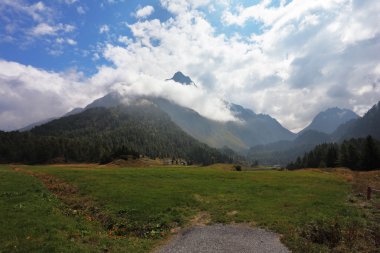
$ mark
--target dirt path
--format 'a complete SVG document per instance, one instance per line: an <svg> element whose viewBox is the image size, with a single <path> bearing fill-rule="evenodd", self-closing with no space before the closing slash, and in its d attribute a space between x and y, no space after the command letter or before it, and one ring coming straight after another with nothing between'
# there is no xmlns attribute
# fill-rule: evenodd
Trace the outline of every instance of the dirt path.
<svg viewBox="0 0 380 253"><path fill-rule="evenodd" d="M284 253L291 252L280 242L278 234L257 228L251 228L247 226L239 225L229 225L215 224L217 225L205 226L196 226L185 230L181 232L166 245L155 251L155 253L228 253L232 252L247 253Z"/></svg>

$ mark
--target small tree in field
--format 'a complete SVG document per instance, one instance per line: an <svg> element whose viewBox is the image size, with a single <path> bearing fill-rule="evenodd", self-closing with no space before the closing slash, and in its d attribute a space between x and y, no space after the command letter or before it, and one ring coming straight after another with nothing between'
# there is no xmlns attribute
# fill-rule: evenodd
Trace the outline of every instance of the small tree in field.
<svg viewBox="0 0 380 253"><path fill-rule="evenodd" d="M234 167L236 171L241 171L242 170L241 165L235 165Z"/></svg>

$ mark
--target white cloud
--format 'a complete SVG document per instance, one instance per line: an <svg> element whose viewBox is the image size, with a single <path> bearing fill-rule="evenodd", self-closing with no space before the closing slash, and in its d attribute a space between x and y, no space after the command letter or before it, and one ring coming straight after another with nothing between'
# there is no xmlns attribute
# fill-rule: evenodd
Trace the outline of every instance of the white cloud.
<svg viewBox="0 0 380 253"><path fill-rule="evenodd" d="M78 43L74 40L72 39L68 39L66 40L69 45L75 45Z"/></svg>
<svg viewBox="0 0 380 253"><path fill-rule="evenodd" d="M0 1L0 12L3 12L5 10L10 11L14 11L15 14L29 17L33 20L37 22L40 22L52 19L53 14L53 10L45 5L42 1L37 2L33 4L30 4L26 3L22 0L4 0Z"/></svg>
<svg viewBox="0 0 380 253"><path fill-rule="evenodd" d="M79 1L77 0L64 0L65 2L65 3L70 5L75 3Z"/></svg>
<svg viewBox="0 0 380 253"><path fill-rule="evenodd" d="M110 4L114 4L124 2L127 0L103 0L104 2ZM103 5L103 3L100 4Z"/></svg>
<svg viewBox="0 0 380 253"><path fill-rule="evenodd" d="M59 28L63 30L65 32L72 32L77 28L73 25L63 24L59 24Z"/></svg>
<svg viewBox="0 0 380 253"><path fill-rule="evenodd" d="M351 109L368 108L380 98L380 89L370 84L379 79L379 74L373 74L380 45L374 38L379 35L380 28L376 24L380 22L380 17L375 15L380 11L378 4L366 4L362 1L335 0L323 1L303 1L295 0L287 4L283 3L277 7L271 7L268 0L247 8L239 7L236 19L227 20L228 8L223 17L224 23L244 25L250 20L262 23L263 30L261 34L251 34L251 41L243 40L236 36L228 37L222 34L218 35L202 13L193 6L203 6L208 1L162 1L162 5L170 11L179 14L163 23L158 20L140 21L129 26L136 40L128 43L125 48L108 46L105 57L116 65L116 69L107 71L117 73L119 69L129 76L139 72L138 78L146 75L159 81L169 77L176 71L180 70L189 75L199 84L215 96L219 96L236 103L240 103L258 112L266 113L275 117L288 128L297 130L303 127L320 111L332 106L346 107ZM348 39L347 34L355 34L355 27L365 27L354 39ZM201 114L211 116L202 108L196 108ZM115 81L124 82L123 76ZM335 30L331 30L331 25L335 26Z"/></svg>
<svg viewBox="0 0 380 253"><path fill-rule="evenodd" d="M134 41L127 36L119 36L118 41L119 42L125 44L129 44L133 42Z"/></svg>
<svg viewBox="0 0 380 253"><path fill-rule="evenodd" d="M35 36L46 35L55 35L58 29L58 27L54 27L48 24L44 23L40 23L31 30L31 34Z"/></svg>
<svg viewBox="0 0 380 253"><path fill-rule="evenodd" d="M185 13L186 12L197 9L197 8L211 4L214 1L209 0L185 0L187 1L179 0L160 0L162 6L167 9L171 12L175 14ZM220 0L215 1L215 3L222 2L224 2Z"/></svg>
<svg viewBox="0 0 380 253"><path fill-rule="evenodd" d="M251 22L258 23L262 29L259 33L232 35L219 34L207 19L207 15L199 8L206 9L211 2L206 0L173 1L161 0L161 5L173 13L173 17L164 22L157 20L141 20L129 26L133 36L126 37L122 34L115 38L122 46L108 44L103 50L103 55L114 67L99 66L98 73L88 79L72 81L58 73L47 72L20 65L12 78L0 71L1 85L6 86L21 84L22 89L2 89L3 94L26 96L25 90L30 89L43 99L49 91L42 92L40 87L35 86L35 80L42 78L44 84L57 84L67 94L62 98L52 95L62 105L60 110L78 106L113 89L134 95L139 94L162 96L197 110L201 114L214 119L227 120L233 118L219 98L244 105L258 113L267 113L276 118L287 127L294 130L302 128L320 111L333 106L350 108L361 114L380 99L380 69L379 65L380 39L380 3L369 0L342 0L308 1L293 0L292 2L281 1L280 7L268 5L269 1L263 1L258 4L246 7L234 7L230 1L221 4L226 7L222 20L227 29L234 29L238 26L244 26ZM188 75L195 81L199 88L181 86L164 80L171 77L178 70ZM7 117L18 117L16 111L23 115L30 110L26 107L7 111ZM16 63L3 63L0 69L8 69ZM110 30L106 24L98 32L105 33ZM56 113L59 109L53 109L49 115ZM16 106L10 103L1 108ZM66 42L64 36L56 36ZM29 77L20 80L20 75ZM44 106L36 105L35 110ZM64 102L65 96L71 98ZM53 89L53 94L59 94Z"/></svg>
<svg viewBox="0 0 380 253"><path fill-rule="evenodd" d="M99 29L99 33L101 34L106 33L108 33L110 29L108 25L102 25Z"/></svg>
<svg viewBox="0 0 380 253"><path fill-rule="evenodd" d="M53 35L57 35L58 32L68 33L73 31L75 30L75 26L66 24L59 24L54 26L46 23L39 23L39 24L32 28L30 32L30 35L37 36Z"/></svg>
<svg viewBox="0 0 380 253"><path fill-rule="evenodd" d="M78 6L76 9L79 14L85 14L86 12L85 8L82 6Z"/></svg>
<svg viewBox="0 0 380 253"><path fill-rule="evenodd" d="M73 46L77 45L77 41L76 41L73 39L68 38L66 39L62 37L60 37L55 40L55 41L57 44L62 45L67 44ZM63 52L62 48L57 47L53 50L56 50L54 51L49 52L53 55L59 55L63 53Z"/></svg>
<svg viewBox="0 0 380 253"><path fill-rule="evenodd" d="M61 73L50 72L17 63L0 60L0 94L1 98L0 103L0 129L4 130L8 130L20 128L30 123L45 119L51 117L55 117L63 114L77 105L77 106L84 105L101 94L96 87L83 86L81 79L81 75L75 72Z"/></svg>
<svg viewBox="0 0 380 253"><path fill-rule="evenodd" d="M189 86L183 86L171 81L164 81L171 74L165 75L166 72L155 75L149 74L150 70L155 71L154 67L150 67L148 71L139 71L142 66L140 61L145 57L140 58L136 63L134 68L131 66L123 70L126 65L129 65L129 61L123 61L123 59L127 59L135 52L130 52L124 48L108 45L103 55L116 64L118 68L102 67L96 75L91 78L91 84L98 86L103 86L112 87L112 89L120 92L128 97L139 95L158 96L166 98L183 106L193 108L201 114L209 118L222 121L235 120L233 116L227 108L223 101L218 97L210 93L205 89L201 87ZM144 66L148 68L149 62Z"/></svg>
<svg viewBox="0 0 380 253"><path fill-rule="evenodd" d="M65 41L65 39L60 37L61 38L58 38L56 39L56 43L61 44L63 44Z"/></svg>
<svg viewBox="0 0 380 253"><path fill-rule="evenodd" d="M154 10L153 6L148 5L144 7L137 10L135 14L135 17L140 18L146 18L151 15L154 11Z"/></svg>
<svg viewBox="0 0 380 253"><path fill-rule="evenodd" d="M2 17L0 18L3 23L5 28L0 36L2 42L6 41L25 49L37 41L45 44L47 52L52 55L58 55L62 54L62 49L56 48L56 44L50 42L55 41L59 44L62 44L59 39L69 33L73 32L76 28L75 25L60 23L55 5L50 5L41 1L30 3L24 0L4 0L0 2L0 12ZM63 0L59 2L64 3Z"/></svg>

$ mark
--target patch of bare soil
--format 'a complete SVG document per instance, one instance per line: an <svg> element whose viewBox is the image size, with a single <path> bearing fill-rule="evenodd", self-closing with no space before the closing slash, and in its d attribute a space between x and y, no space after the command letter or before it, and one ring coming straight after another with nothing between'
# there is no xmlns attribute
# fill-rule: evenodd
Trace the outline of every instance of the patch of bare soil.
<svg viewBox="0 0 380 253"><path fill-rule="evenodd" d="M211 221L211 217L209 213L204 211L202 211L195 215L190 221L190 226L204 226L210 223Z"/></svg>

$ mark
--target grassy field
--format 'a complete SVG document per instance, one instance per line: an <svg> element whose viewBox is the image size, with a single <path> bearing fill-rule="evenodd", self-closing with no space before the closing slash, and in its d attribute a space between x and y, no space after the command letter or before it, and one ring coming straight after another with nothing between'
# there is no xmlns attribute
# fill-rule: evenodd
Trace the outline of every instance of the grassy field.
<svg viewBox="0 0 380 253"><path fill-rule="evenodd" d="M211 167L115 168L92 165L69 165L65 166L16 166L21 169L15 170L15 166L0 166L0 252L120 252L148 252L161 243L172 233L195 222L208 223L220 223L243 222L273 230L283 235L282 240L289 248L296 252L328 252L332 250L339 252L359 251L374 252L374 234L365 232L371 224L367 214L352 201L351 186L345 177L337 174L318 171L230 171Z"/></svg>

